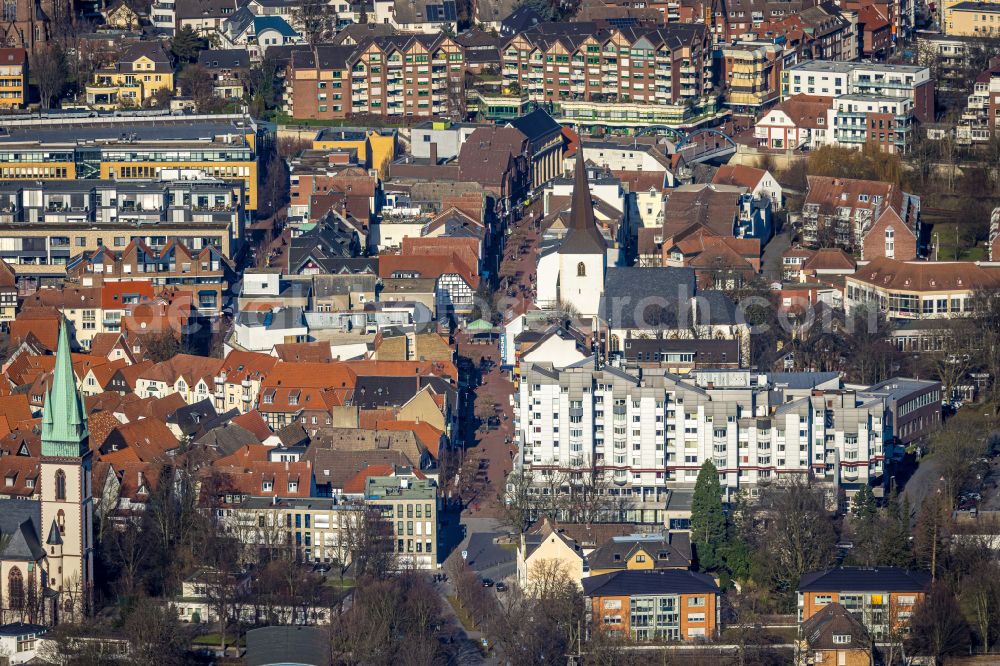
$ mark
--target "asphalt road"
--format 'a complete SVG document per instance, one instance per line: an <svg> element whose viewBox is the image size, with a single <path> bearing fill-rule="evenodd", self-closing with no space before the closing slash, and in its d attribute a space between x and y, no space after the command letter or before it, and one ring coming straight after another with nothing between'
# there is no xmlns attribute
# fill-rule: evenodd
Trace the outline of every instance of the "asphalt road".
<svg viewBox="0 0 1000 666"><path fill-rule="evenodd" d="M761 266L764 277L770 282L778 280L780 282L782 275L782 254L789 248L791 241L792 228L789 222L765 247L763 253Z"/></svg>

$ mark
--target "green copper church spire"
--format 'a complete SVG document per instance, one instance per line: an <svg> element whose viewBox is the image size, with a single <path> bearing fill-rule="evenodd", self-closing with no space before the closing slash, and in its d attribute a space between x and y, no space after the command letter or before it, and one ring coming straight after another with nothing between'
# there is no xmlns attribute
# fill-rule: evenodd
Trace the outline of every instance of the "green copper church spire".
<svg viewBox="0 0 1000 666"><path fill-rule="evenodd" d="M53 457L80 457L89 451L87 419L83 401L77 389L68 337L67 322L62 318L60 329L55 366L43 409L42 428L42 456Z"/></svg>

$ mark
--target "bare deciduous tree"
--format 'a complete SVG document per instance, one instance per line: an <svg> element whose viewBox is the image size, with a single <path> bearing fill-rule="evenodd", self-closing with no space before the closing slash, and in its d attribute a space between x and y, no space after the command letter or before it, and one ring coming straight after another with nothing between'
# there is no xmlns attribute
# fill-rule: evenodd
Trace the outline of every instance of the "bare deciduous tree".
<svg viewBox="0 0 1000 666"><path fill-rule="evenodd" d="M45 110L50 109L55 101L59 99L66 85L67 72L66 61L62 49L57 46L49 46L39 50L33 57L30 67L31 74L35 80L39 93L41 108Z"/></svg>
<svg viewBox="0 0 1000 666"><path fill-rule="evenodd" d="M832 563L835 552L836 535L831 516L827 510L824 489L796 479L782 484L775 484L762 489L759 502L750 508L750 518L746 522L744 537L755 557L753 577L784 597L790 605L799 580L804 573L823 569Z"/></svg>
<svg viewBox="0 0 1000 666"><path fill-rule="evenodd" d="M916 606L910 621L910 648L914 653L931 656L935 664L940 664L945 657L967 651L970 639L969 627L954 596L945 584L939 582L931 586L930 590Z"/></svg>

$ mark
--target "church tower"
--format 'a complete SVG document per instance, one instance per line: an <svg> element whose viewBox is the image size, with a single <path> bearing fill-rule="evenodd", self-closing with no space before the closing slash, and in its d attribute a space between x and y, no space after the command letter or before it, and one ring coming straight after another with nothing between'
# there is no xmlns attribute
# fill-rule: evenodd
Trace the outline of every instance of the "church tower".
<svg viewBox="0 0 1000 666"><path fill-rule="evenodd" d="M76 385L68 337L67 324L63 319L60 329L55 367L43 410L41 445L41 530L48 561L48 587L59 594L59 614L65 619L80 615L90 604L93 585L93 537L92 466L86 411Z"/></svg>
<svg viewBox="0 0 1000 666"><path fill-rule="evenodd" d="M558 288L559 300L565 304L572 305L583 319L597 317L603 295L607 264L607 243L596 224L594 210L581 142L577 152L569 225L567 233L557 251L559 258L559 277Z"/></svg>

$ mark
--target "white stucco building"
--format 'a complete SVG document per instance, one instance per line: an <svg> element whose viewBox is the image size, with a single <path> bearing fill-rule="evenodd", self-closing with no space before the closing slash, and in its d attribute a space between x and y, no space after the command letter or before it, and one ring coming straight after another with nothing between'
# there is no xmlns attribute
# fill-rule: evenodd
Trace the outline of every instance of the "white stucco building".
<svg viewBox="0 0 1000 666"><path fill-rule="evenodd" d="M607 265L607 243L596 224L594 214L594 207L584 161L583 150L579 149L575 169L570 224L567 234L558 244L544 250L539 256L537 280L537 301L541 308L554 308L561 306L574 310L584 319L597 317L600 308Z"/></svg>

